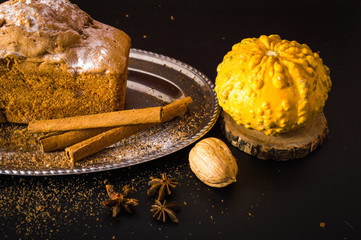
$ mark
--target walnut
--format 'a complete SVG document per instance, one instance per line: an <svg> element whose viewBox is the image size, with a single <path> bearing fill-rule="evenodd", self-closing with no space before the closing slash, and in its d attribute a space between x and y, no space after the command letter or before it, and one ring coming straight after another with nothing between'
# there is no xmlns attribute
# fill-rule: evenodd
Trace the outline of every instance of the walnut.
<svg viewBox="0 0 361 240"><path fill-rule="evenodd" d="M217 187L219 188L224 187L236 181L236 176L238 172L238 167L235 159L230 150L224 142L216 138L211 137L202 140L195 145L191 150L189 154L189 161L191 169L200 180L204 183L212 187Z"/></svg>

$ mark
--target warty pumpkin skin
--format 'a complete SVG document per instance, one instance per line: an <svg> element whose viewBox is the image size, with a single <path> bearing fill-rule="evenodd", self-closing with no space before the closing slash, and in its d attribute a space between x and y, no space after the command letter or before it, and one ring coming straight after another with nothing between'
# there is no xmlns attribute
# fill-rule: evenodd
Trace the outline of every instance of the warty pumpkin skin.
<svg viewBox="0 0 361 240"><path fill-rule="evenodd" d="M278 35L267 36L263 35L258 38L247 38L233 46L231 51L225 55L223 60L217 67L216 87L215 88L220 106L240 125L263 132L267 135L277 135L303 126L318 113L322 111L332 85L329 74L329 68L324 64L318 53L313 52L306 44L300 44L295 41L282 40Z"/></svg>

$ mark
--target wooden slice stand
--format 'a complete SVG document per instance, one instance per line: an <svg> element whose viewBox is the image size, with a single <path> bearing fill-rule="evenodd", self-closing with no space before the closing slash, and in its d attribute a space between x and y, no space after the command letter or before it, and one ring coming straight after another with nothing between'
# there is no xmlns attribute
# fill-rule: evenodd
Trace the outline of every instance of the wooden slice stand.
<svg viewBox="0 0 361 240"><path fill-rule="evenodd" d="M244 126L237 125L235 121L229 115L223 111L220 119L223 132L226 138L232 145L249 154L263 160L271 159L278 161L285 161L297 158L302 158L322 144L329 132L326 118L323 113L321 113L314 117L305 127L289 132L281 134L278 136L267 136L262 132L245 128Z"/></svg>

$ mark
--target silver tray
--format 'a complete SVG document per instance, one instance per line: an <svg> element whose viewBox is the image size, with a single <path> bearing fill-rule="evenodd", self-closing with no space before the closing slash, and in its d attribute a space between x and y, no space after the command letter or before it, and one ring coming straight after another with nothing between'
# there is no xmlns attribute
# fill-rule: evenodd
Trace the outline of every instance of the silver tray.
<svg viewBox="0 0 361 240"><path fill-rule="evenodd" d="M0 136L2 143L0 141L0 174L17 175L63 175L105 171L135 165L163 157L184 148L197 141L213 127L219 115L220 110L212 82L202 73L196 69L178 60L155 53L131 48L129 63L129 72L126 97L126 109L139 108L162 105L190 95L193 100L188 113L163 124L158 125L121 141L73 165L68 161L63 151L48 153L42 153L36 136L27 134L26 125L10 124L0 124ZM21 138L17 144L6 146L6 136L16 138L18 134Z"/></svg>

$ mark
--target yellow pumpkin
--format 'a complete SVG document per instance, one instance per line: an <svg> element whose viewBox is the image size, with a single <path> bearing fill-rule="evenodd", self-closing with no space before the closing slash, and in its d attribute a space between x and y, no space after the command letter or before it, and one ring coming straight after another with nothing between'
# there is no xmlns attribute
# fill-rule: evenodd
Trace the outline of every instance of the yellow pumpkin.
<svg viewBox="0 0 361 240"><path fill-rule="evenodd" d="M324 65L318 53L314 53L306 44L300 44L295 41L282 40L278 35L267 36L263 35L258 38L247 38L234 45L231 51L225 55L223 60L217 67L216 87L215 88L220 106L240 125L263 132L267 135L277 135L301 127L317 113L322 112L331 87L331 83L328 67Z"/></svg>

